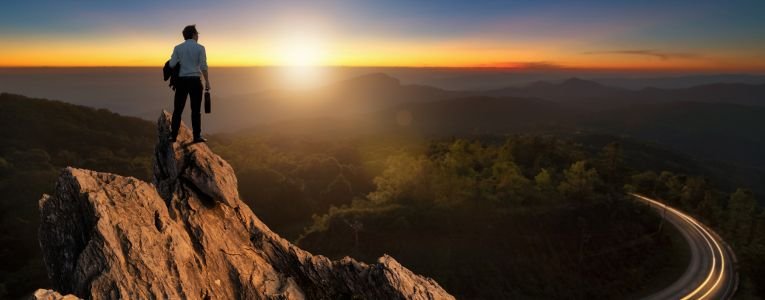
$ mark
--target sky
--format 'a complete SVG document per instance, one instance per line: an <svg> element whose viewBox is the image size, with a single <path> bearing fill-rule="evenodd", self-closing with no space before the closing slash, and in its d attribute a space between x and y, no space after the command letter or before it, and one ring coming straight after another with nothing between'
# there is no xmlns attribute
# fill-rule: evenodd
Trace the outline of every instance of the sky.
<svg viewBox="0 0 765 300"><path fill-rule="evenodd" d="M207 48L209 66L263 66L286 65L446 67L548 69L684 70L689 71L765 72L765 1L490 1L417 0L353 1L90 1L86 0L26 1L4 0L0 5L0 66L161 66L170 56L173 46L183 41L181 30L185 25L196 24L200 33L199 42Z"/></svg>

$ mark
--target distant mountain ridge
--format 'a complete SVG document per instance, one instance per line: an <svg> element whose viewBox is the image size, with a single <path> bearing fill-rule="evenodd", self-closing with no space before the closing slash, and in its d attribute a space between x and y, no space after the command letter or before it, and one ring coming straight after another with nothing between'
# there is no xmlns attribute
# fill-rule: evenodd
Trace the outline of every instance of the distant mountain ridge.
<svg viewBox="0 0 765 300"><path fill-rule="evenodd" d="M706 84L683 89L668 89L648 88L638 91L638 97L648 97L662 100L663 101L690 101L714 103L724 103L748 105L765 106L765 83L761 84L727 83L717 83L713 84Z"/></svg>
<svg viewBox="0 0 765 300"><path fill-rule="evenodd" d="M349 115L373 111L408 102L423 102L447 99L466 94L462 92L452 92L428 86L403 84L398 79L382 73L374 73L344 80L316 88L301 90L271 90L255 94L224 98L215 103L222 103L216 113L207 116L214 131L234 131L271 122L330 116Z"/></svg>
<svg viewBox="0 0 765 300"><path fill-rule="evenodd" d="M720 83L700 85L688 88L675 89L645 88L638 90L632 90L604 85L594 81L575 78L571 78L558 83L542 81L536 82L523 87L510 87L501 89L486 91L487 95L503 97L536 97L555 101L566 102L586 100L608 100L608 102L590 102L584 104L597 105L606 105L610 106L633 103L649 103L675 101L716 102L748 105L765 106L765 83L759 84L733 83Z"/></svg>
<svg viewBox="0 0 765 300"><path fill-rule="evenodd" d="M482 92L449 91L427 86L405 84L393 77L379 72L340 81L317 89L300 91L276 91L235 99L217 99L213 114L205 115L203 125L205 133L210 127L224 128L230 132L289 123L293 130L327 129L332 119L356 120L346 125L333 125L336 129L346 133L364 130L374 131L394 129L427 134L503 134L527 131L569 132L584 129L657 141L671 148L709 159L721 159L742 166L761 168L764 164L757 154L765 148L761 139L763 123L758 121L765 106L765 84L724 83L710 84L680 89L646 88L638 91L604 85L591 80L571 78L556 83L541 81L522 87L514 87ZM704 140L705 135L720 137L726 146L717 146L714 140ZM320 124L305 128L303 120L323 120ZM397 117L411 118L407 127L397 124ZM625 126L625 120L611 117L622 116L632 122ZM683 116L684 123L678 121L678 116ZM658 131L658 123L665 127ZM335 129L323 131L330 134ZM671 138L676 134L683 138Z"/></svg>
<svg viewBox="0 0 765 300"><path fill-rule="evenodd" d="M559 103L570 113L586 113L616 109L631 105L678 101L715 102L760 106L765 106L765 85L739 84L713 84L681 89L666 89L648 88L640 90L632 90L604 85L595 81L578 78L571 78L558 82L538 81L523 87L513 87L484 91L452 91L425 85L403 84L400 80L383 73L372 73L340 81L315 89L294 91L286 90L277 90L256 94L223 99L216 103L223 103L214 114L205 117L210 120L209 124L219 131L224 128L228 131L234 131L268 123L322 117L347 117L379 110L392 109L396 106L473 97L480 99L484 97L540 99Z"/></svg>
<svg viewBox="0 0 765 300"><path fill-rule="evenodd" d="M696 86L720 83L736 83L757 85L765 83L765 75L739 74L712 74L708 75L691 75L675 76L653 77L593 77L591 80L598 82L602 84L611 86L636 90L647 88L674 89L690 88Z"/></svg>

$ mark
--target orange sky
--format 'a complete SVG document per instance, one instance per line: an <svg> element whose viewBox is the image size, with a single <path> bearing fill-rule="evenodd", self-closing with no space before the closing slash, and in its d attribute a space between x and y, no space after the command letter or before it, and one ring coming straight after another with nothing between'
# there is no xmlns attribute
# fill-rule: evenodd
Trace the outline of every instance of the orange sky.
<svg viewBox="0 0 765 300"><path fill-rule="evenodd" d="M202 37L200 41L208 50L208 61L211 66L253 66L289 64L292 59L302 59L283 54L295 50L298 56L303 55L303 63L313 65L372 66L397 66L498 67L523 68L662 69L746 71L765 70L765 61L760 53L742 53L708 52L702 57L684 57L664 59L655 56L617 53L573 53L557 47L540 43L505 47L496 43L485 47L474 41L458 42L411 43L395 41L374 40L323 41L318 44L312 42L306 43L300 40L269 44L265 40L235 43L223 38L206 40ZM168 58L173 46L178 40L129 39L60 40L51 38L46 39L19 41L8 40L0 41L4 46L0 52L1 66L161 66ZM50 48L51 44L55 44L55 52Z"/></svg>
<svg viewBox="0 0 765 300"><path fill-rule="evenodd" d="M361 4L333 1L316 5L307 2L300 6L266 3L189 7L185 13L169 13L178 10L175 5L146 2L118 4L108 3L67 3L48 1L44 7L26 3L13 7L4 6L0 16L0 67L42 66L160 66L168 59L174 45L181 42L180 30L186 23L198 23L201 43L207 47L209 66L257 66L290 65L450 67L612 69L765 72L765 40L758 37L764 22L744 6L721 6L717 4L699 4L697 10L671 10L659 2L638 6L624 4L590 3L570 7L557 3L470 5L453 1L439 5L394 1L391 5ZM722 8L732 10L725 14L719 13Z"/></svg>

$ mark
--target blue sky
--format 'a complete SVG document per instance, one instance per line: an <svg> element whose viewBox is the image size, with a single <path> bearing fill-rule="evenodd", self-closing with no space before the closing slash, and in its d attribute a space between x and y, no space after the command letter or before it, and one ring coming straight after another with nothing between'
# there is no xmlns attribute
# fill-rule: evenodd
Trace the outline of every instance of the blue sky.
<svg viewBox="0 0 765 300"><path fill-rule="evenodd" d="M115 36L123 36L135 42L143 37L158 44L160 40L177 40L184 24L197 23L203 39L238 54L266 44L276 36L295 33L320 31L320 38L333 45L331 51L352 53L381 49L379 56L387 56L389 61L394 61L395 56L407 57L406 51L433 51L438 47L475 55L476 64L490 63L502 55L497 52L506 49L509 62L514 57L528 61L537 47L548 57L541 56L535 61L553 61L561 63L590 60L597 55L640 56L635 50L665 53L670 58L712 57L724 64L743 66L745 62L760 59L765 49L765 1L409 1L394 0L390 1L5 1L0 8L0 40L14 47L2 55L21 61L24 43L40 46L46 41L115 44ZM239 38L248 39L248 46L238 47L235 43ZM147 54L135 54L139 59L152 60ZM422 59L423 55L410 55L410 60ZM375 44L374 49L364 48L362 44ZM263 57L268 53L255 53L252 57ZM355 60L364 60L360 54ZM41 48L31 49L43 53ZM340 57L331 61L344 61Z"/></svg>

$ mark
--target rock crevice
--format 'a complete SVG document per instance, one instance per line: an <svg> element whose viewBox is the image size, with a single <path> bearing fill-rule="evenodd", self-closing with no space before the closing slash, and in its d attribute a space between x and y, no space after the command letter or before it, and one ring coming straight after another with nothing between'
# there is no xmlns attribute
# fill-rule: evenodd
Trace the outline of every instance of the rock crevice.
<svg viewBox="0 0 765 300"><path fill-rule="evenodd" d="M334 261L319 255L313 255L293 245L270 230L239 197L236 178L232 167L204 144L191 144L191 131L183 124L176 143L168 143L171 115L164 111L158 121L158 141L155 149L153 183L148 183L134 178L69 167L63 170L57 181L54 195L44 195L40 201L41 222L39 237L46 266L58 292L93 299L345 299L454 299L432 279L414 274L386 254L374 264L359 262L348 257ZM38 294L55 299L56 293L40 290Z"/></svg>

